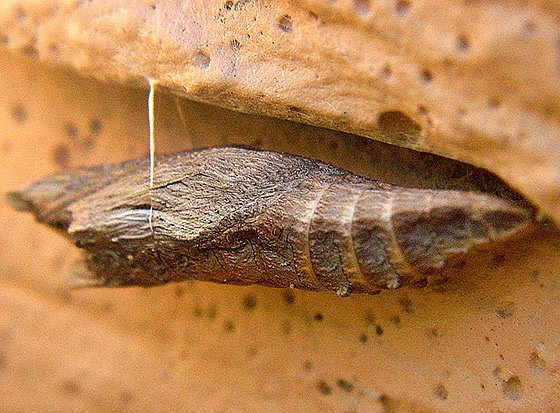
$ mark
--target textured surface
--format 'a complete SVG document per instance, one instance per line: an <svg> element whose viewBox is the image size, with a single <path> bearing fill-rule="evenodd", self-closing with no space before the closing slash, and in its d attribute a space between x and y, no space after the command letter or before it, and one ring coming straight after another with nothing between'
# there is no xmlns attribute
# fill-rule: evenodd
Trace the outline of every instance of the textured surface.
<svg viewBox="0 0 560 413"><path fill-rule="evenodd" d="M478 192L407 188L365 178L317 160L285 153L240 147L222 146L157 156L153 173L148 158L92 168L76 169L43 179L25 188L8 194L8 199L15 209L32 213L38 221L51 227L83 250L83 272L77 272L73 285L80 286L154 286L172 281L205 280L219 283L333 291L342 296L354 293L379 293L381 289L394 289L413 284L428 284L427 276L442 268L449 258L496 240L504 240L534 226L532 211L510 201Z"/></svg>
<svg viewBox="0 0 560 413"><path fill-rule="evenodd" d="M159 411L439 411L556 411L560 409L560 244L556 234L542 230L500 248L484 251L438 276L448 281L422 290L405 289L377 295L340 298L333 293L289 292L267 288L226 286L192 282L153 289L69 290L66 280L77 251L60 236L10 208L2 198L0 202L0 380L0 411L132 410ZM66 168L120 161L147 154L146 93L111 87L35 66L0 53L0 125L0 189L2 193ZM397 151L367 139L262 117L243 115L190 102L181 102L179 111L172 97L156 95L156 139L159 152L181 151L196 146L244 143L316 157L364 175L408 185L468 185L471 180L483 184L484 178L471 168L404 151Z"/></svg>
<svg viewBox="0 0 560 413"><path fill-rule="evenodd" d="M560 90L559 1L500 1L427 0L255 1L248 0L186 1L120 1L4 0L0 5L0 40L4 46L43 60L70 66L84 74L146 86L148 77L154 78L158 84L190 98L241 111L271 115L355 133L467 161L498 174L556 220L560 219L560 136L559 113Z"/></svg>

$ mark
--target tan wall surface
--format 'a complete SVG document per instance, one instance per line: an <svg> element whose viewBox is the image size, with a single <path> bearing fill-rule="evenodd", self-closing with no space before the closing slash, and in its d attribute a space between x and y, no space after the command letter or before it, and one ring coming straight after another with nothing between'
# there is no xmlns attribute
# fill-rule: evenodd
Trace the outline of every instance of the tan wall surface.
<svg viewBox="0 0 560 413"><path fill-rule="evenodd" d="M491 170L504 179L560 224L560 46L560 2L556 0L250 0L118 0L3 0L0 4L0 45L41 60L73 68L82 74L147 87L147 78L153 78L159 85L188 98L248 113L264 114L353 133L457 159Z"/></svg>
<svg viewBox="0 0 560 413"><path fill-rule="evenodd" d="M56 234L34 222L31 216L12 211L2 198L0 211L0 411L114 411L118 410L173 411L560 411L560 242L556 233L543 227L506 245L479 251L447 269L439 278L449 277L426 288L384 292L379 295L340 298L333 294L216 285L190 282L149 289L69 290L64 280L78 251ZM65 168L118 161L148 153L146 92L97 83L0 52L0 193ZM396 150L350 135L252 115L246 115L182 100L177 106L175 98L159 93L156 97L156 143L159 153L234 142L312 155L363 174L415 185L430 181L432 173L450 177L453 170L443 161L432 171L433 163L422 155Z"/></svg>

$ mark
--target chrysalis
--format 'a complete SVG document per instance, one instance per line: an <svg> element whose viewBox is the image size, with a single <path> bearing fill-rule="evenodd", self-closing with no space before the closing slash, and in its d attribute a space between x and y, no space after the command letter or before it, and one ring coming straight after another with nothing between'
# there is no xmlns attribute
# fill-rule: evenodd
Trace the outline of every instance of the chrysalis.
<svg viewBox="0 0 560 413"><path fill-rule="evenodd" d="M290 287L311 290L334 290L340 295L371 293L424 282L428 273L443 266L447 258L482 243L512 235L533 223L533 213L527 208L491 195L474 192L404 188L354 175L346 170L315 160L287 154L236 147L216 147L158 157L157 179L152 189L147 187L149 159L128 161L121 164L70 171L44 180L8 195L15 209L33 212L37 220L58 230L83 250L83 270L73 280L74 286L149 286L190 279L236 284L259 284L274 287Z"/></svg>

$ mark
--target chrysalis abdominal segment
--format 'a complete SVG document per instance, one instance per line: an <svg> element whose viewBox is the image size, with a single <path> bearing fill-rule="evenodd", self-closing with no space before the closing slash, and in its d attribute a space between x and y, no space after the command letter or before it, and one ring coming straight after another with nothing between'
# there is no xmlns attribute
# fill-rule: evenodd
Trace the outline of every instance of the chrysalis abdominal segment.
<svg viewBox="0 0 560 413"><path fill-rule="evenodd" d="M78 286L149 286L190 279L237 284L258 284L276 287L292 287L311 290L333 290L342 295L353 293L372 293L409 284L423 284L430 272L443 266L448 257L469 250L472 246L511 235L528 226L533 221L532 212L512 202L491 195L473 192L404 188L354 175L347 171L319 161L287 154L234 147L216 147L158 157L158 181L150 191L146 187L149 159L135 160L119 164L72 171L43 180L8 196L16 208L33 212L38 220L60 230L83 251L84 270L72 282ZM153 213L152 223L148 224L150 209Z"/></svg>

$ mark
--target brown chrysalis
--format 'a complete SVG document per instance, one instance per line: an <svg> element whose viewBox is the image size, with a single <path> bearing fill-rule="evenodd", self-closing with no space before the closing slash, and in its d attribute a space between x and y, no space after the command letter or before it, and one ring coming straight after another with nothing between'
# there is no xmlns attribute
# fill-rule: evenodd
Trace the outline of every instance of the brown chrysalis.
<svg viewBox="0 0 560 413"><path fill-rule="evenodd" d="M149 286L190 279L236 284L258 284L275 287L291 287L312 290L334 290L340 295L376 292L424 282L427 273L443 266L447 258L476 245L516 233L533 222L533 213L524 207L491 195L474 192L404 188L354 175L347 171L319 161L287 154L236 147L215 147L158 157L157 176L153 189L148 187L148 159L127 161L121 164L69 171L34 184L23 190L10 193L8 198L17 209L34 213L37 220L58 230L83 250L84 269L72 282L77 286Z"/></svg>

